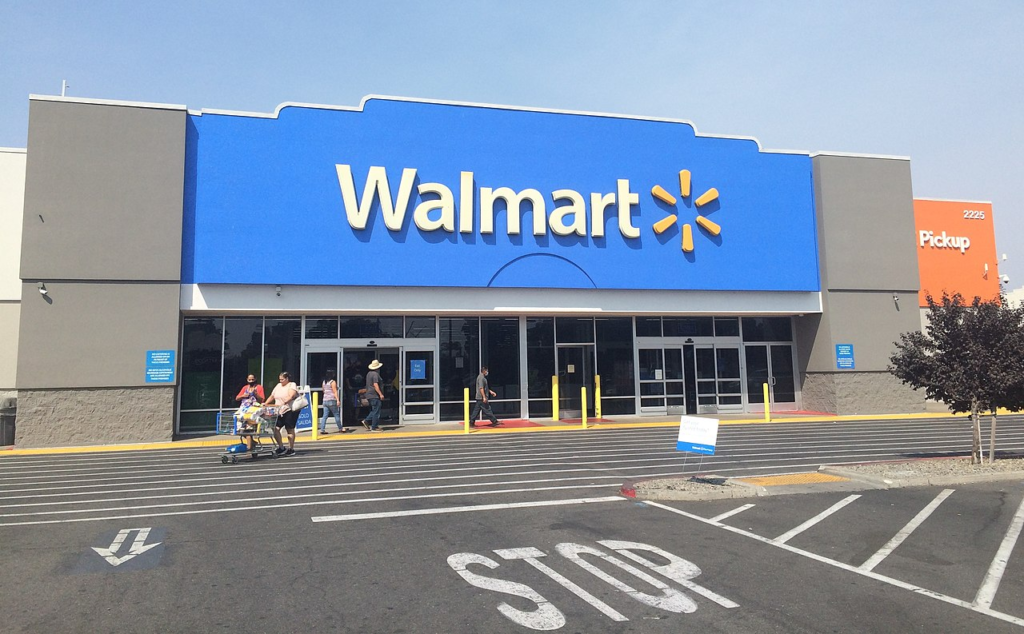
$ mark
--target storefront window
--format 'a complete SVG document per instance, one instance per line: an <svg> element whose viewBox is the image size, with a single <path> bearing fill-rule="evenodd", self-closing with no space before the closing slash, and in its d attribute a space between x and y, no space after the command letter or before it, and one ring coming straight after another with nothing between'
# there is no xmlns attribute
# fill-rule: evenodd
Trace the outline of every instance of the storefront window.
<svg viewBox="0 0 1024 634"><path fill-rule="evenodd" d="M556 325L556 339L559 344L572 343L594 343L594 323L592 318L559 317L555 319Z"/></svg>
<svg viewBox="0 0 1024 634"><path fill-rule="evenodd" d="M636 335L639 337L662 337L661 317L636 317Z"/></svg>
<svg viewBox="0 0 1024 634"><path fill-rule="evenodd" d="M339 322L338 318L316 318L306 317L306 330L305 334L307 339L334 339L338 337L339 329Z"/></svg>
<svg viewBox="0 0 1024 634"><path fill-rule="evenodd" d="M496 394L495 400L513 399L514 403L501 403L501 412L507 416L520 416L519 335L519 318L482 318L480 323L481 343L481 360L483 365L487 365L489 369L488 381L490 387ZM494 403L496 415L498 403Z"/></svg>
<svg viewBox="0 0 1024 634"><path fill-rule="evenodd" d="M713 319L710 317L664 317L663 322L664 336L669 337L708 337L713 336L714 332L713 327Z"/></svg>
<svg viewBox="0 0 1024 634"><path fill-rule="evenodd" d="M738 318L715 318L714 321L715 336L720 337L735 337L739 336L739 322Z"/></svg>
<svg viewBox="0 0 1024 634"><path fill-rule="evenodd" d="M247 375L252 374L257 377L262 376L262 353L263 319L259 317L229 317L224 320L224 375L221 408L230 409L237 407L235 396L245 382ZM273 388L277 381L268 388ZM265 391L268 386L264 384Z"/></svg>
<svg viewBox="0 0 1024 634"><path fill-rule="evenodd" d="M300 375L301 339L301 319L277 319L267 318L265 324L264 364L262 382L269 394L277 386L280 373L286 371L290 374L292 380L299 385L305 383Z"/></svg>
<svg viewBox="0 0 1024 634"><path fill-rule="evenodd" d="M433 317L405 317L405 336L408 338L434 338L436 334L436 319Z"/></svg>
<svg viewBox="0 0 1024 634"><path fill-rule="evenodd" d="M474 381L479 369L479 318L451 318L443 317L438 319L439 331L439 342L438 375L441 401L463 401L465 388L473 389Z"/></svg>
<svg viewBox="0 0 1024 634"><path fill-rule="evenodd" d="M550 318L528 318L527 323L527 370L528 394L531 399L538 398L547 400L547 415L551 415L551 378L555 373L554 334L554 320ZM530 416L535 416L534 404L530 403Z"/></svg>
<svg viewBox="0 0 1024 634"><path fill-rule="evenodd" d="M596 343L597 355L597 374L601 376L602 397L633 396L635 392L634 378L632 322L630 318L599 318L595 320L597 339Z"/></svg>
<svg viewBox="0 0 1024 634"><path fill-rule="evenodd" d="M367 338L371 339L380 338L400 338L404 336L403 320L402 316L383 316L377 317L372 316L368 317L342 317L340 324L341 338L354 338L358 339Z"/></svg>
<svg viewBox="0 0 1024 634"><path fill-rule="evenodd" d="M791 317L764 317L750 318L744 317L742 320L743 342L788 342L792 340Z"/></svg>
<svg viewBox="0 0 1024 634"><path fill-rule="evenodd" d="M221 363L223 336L223 318L185 318L183 325L183 332L181 356L181 407L182 413L180 429L184 432L197 431L214 431L216 424L216 411L202 412L195 412L185 415L186 410L216 410L220 405L221 383Z"/></svg>

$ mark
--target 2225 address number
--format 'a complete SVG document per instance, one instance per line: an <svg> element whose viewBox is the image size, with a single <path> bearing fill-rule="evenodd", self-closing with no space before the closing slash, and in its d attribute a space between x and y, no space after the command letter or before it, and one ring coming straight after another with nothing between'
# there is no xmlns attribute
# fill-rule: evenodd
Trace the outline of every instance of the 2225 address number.
<svg viewBox="0 0 1024 634"><path fill-rule="evenodd" d="M985 219L985 211L981 210L963 210L963 219Z"/></svg>

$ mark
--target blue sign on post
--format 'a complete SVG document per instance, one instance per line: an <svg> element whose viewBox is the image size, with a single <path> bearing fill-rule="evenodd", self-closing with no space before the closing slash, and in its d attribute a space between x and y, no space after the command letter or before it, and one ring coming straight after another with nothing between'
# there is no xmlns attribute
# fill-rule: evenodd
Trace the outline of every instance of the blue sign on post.
<svg viewBox="0 0 1024 634"><path fill-rule="evenodd" d="M836 344L836 365L837 369L855 369L854 349L853 344Z"/></svg>
<svg viewBox="0 0 1024 634"><path fill-rule="evenodd" d="M421 359L419 360L410 360L410 367L409 376L410 380L426 380L426 361Z"/></svg>
<svg viewBox="0 0 1024 634"><path fill-rule="evenodd" d="M173 383L175 380L175 350L150 350L146 352L146 372L145 383Z"/></svg>
<svg viewBox="0 0 1024 634"><path fill-rule="evenodd" d="M301 391L300 393L305 396L311 402L310 406L303 408L300 412L296 422L296 430L303 430L312 429L312 400L308 391Z"/></svg>

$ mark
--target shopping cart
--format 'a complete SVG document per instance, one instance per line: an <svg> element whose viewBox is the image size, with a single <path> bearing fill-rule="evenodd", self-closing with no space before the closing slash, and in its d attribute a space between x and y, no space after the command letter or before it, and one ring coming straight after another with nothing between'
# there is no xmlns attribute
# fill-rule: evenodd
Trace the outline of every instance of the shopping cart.
<svg viewBox="0 0 1024 634"><path fill-rule="evenodd" d="M239 436L240 442L230 446L221 454L221 462L225 464L238 462L238 458L248 453L253 459L263 456L277 457L277 446L274 436L274 432L279 416L277 407L258 407L241 414L237 412L221 413L218 417L218 434L231 434ZM252 448L246 442L247 438L252 440Z"/></svg>

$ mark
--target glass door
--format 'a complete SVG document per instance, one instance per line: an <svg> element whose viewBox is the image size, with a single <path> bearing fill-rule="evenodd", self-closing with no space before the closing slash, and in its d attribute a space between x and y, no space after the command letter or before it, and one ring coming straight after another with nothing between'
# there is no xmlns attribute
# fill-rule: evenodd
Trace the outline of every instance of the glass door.
<svg viewBox="0 0 1024 634"><path fill-rule="evenodd" d="M660 413L678 415L686 412L686 397L683 349L678 347L639 349L639 376L642 413Z"/></svg>
<svg viewBox="0 0 1024 634"><path fill-rule="evenodd" d="M341 381L337 379L338 373L338 366L339 352L336 348L329 350L307 350L304 380L310 387L311 393L315 392L319 393L317 399L319 404L323 404L323 383L326 379L328 369L335 372L335 377L340 387ZM320 417L323 413L322 407L316 416ZM310 401L312 405L312 395Z"/></svg>
<svg viewBox="0 0 1024 634"><path fill-rule="evenodd" d="M582 418L583 407L587 408L588 416L593 416L594 412L593 387L594 345L557 346L559 389L559 402L560 418ZM581 389L584 385L587 389L587 404L581 402Z"/></svg>
<svg viewBox="0 0 1024 634"><path fill-rule="evenodd" d="M697 403L696 413L713 413L735 411L742 411L742 387L739 350L739 346L694 345Z"/></svg>
<svg viewBox="0 0 1024 634"><path fill-rule="evenodd" d="M638 371L640 386L640 413L666 413L664 375L664 354L662 348L640 348L639 353Z"/></svg>
<svg viewBox="0 0 1024 634"><path fill-rule="evenodd" d="M403 349L402 380L402 420L410 422L432 422L436 420L435 411L436 377L435 370L435 352L433 348L427 349L416 349L407 347Z"/></svg>
<svg viewBox="0 0 1024 634"><path fill-rule="evenodd" d="M382 425L391 426L400 424L401 381L400 348L346 348L343 355L345 368L343 372L345 399L345 407L343 411L343 418L348 425L359 425L359 421L363 420L369 412L368 408L359 405L358 390L365 388L365 377L369 371L368 366L375 358L384 365L379 369L384 397L382 404L380 421Z"/></svg>
<svg viewBox="0 0 1024 634"><path fill-rule="evenodd" d="M769 383L769 396L772 410L791 411L796 409L795 377L793 359L793 348L791 344L745 344L744 349L746 364L746 388L749 412L764 412L763 383Z"/></svg>

